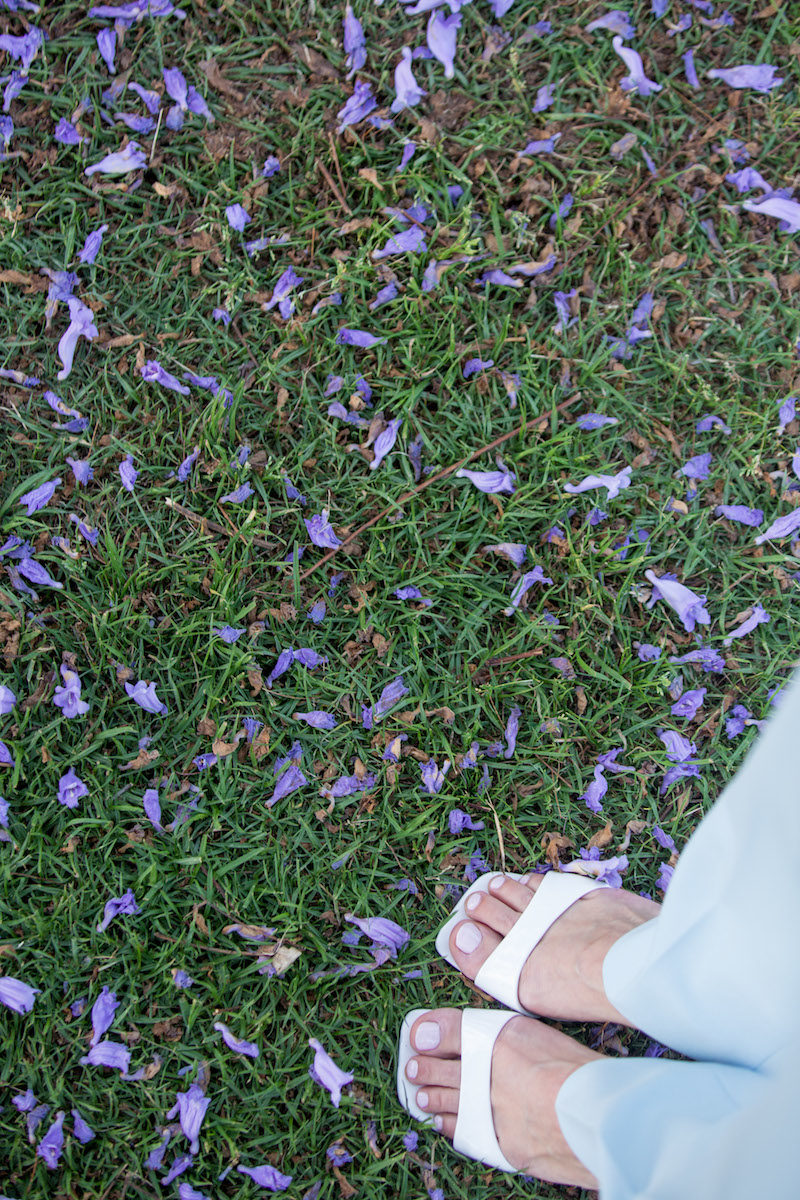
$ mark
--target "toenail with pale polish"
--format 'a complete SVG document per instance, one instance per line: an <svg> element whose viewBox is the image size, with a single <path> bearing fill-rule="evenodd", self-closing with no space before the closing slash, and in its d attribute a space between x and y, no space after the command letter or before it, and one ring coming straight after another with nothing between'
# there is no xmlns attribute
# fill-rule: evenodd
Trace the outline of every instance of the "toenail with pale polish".
<svg viewBox="0 0 800 1200"><path fill-rule="evenodd" d="M489 882L488 886L491 891L499 891L502 887L505 881L504 876L500 875L492 878Z"/></svg>
<svg viewBox="0 0 800 1200"><path fill-rule="evenodd" d="M466 904L467 911L475 911L481 902L481 894L474 894L467 899Z"/></svg>
<svg viewBox="0 0 800 1200"><path fill-rule="evenodd" d="M456 933L455 942L456 947L465 954L471 954L479 947L481 940L481 934L477 927L471 923L465 923L460 925Z"/></svg>
<svg viewBox="0 0 800 1200"><path fill-rule="evenodd" d="M408 1078L413 1080L418 1076L418 1063L413 1058L407 1063L406 1073Z"/></svg>
<svg viewBox="0 0 800 1200"><path fill-rule="evenodd" d="M435 1115L433 1123L435 1131L441 1131L443 1127L443 1118L439 1115Z"/></svg>
<svg viewBox="0 0 800 1200"><path fill-rule="evenodd" d="M417 1028L414 1040L418 1050L434 1050L439 1044L441 1035L439 1027L436 1022L424 1021Z"/></svg>
<svg viewBox="0 0 800 1200"><path fill-rule="evenodd" d="M427 1091L418 1091L416 1099L418 1104L420 1108L426 1108L428 1104L429 1097Z"/></svg>

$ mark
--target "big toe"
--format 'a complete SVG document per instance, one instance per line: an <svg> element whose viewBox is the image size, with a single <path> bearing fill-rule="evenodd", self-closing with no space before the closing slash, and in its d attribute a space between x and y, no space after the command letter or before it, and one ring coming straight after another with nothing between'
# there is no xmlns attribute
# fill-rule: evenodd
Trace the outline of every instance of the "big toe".
<svg viewBox="0 0 800 1200"><path fill-rule="evenodd" d="M434 1055L439 1058L456 1058L460 1057L462 1011L452 1008L427 1010L418 1017L412 1026L410 1036L411 1044L417 1052L427 1055Z"/></svg>
<svg viewBox="0 0 800 1200"><path fill-rule="evenodd" d="M458 923L450 933L449 944L454 960L461 971L469 978L474 980L482 965L501 942L501 936L486 925L472 920L465 920Z"/></svg>

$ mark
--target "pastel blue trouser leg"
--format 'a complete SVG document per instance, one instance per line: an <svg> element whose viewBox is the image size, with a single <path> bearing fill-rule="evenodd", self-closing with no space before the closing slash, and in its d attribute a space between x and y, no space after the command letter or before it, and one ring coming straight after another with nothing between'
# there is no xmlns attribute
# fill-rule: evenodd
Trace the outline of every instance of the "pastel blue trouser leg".
<svg viewBox="0 0 800 1200"><path fill-rule="evenodd" d="M567 1079L557 1098L557 1115L574 1153L599 1179L602 1200L755 1200L797 1200L800 1195L800 911L800 675L784 691L776 712L741 768L683 849L659 916L620 939L605 958L604 981L609 998L634 1026L697 1062L656 1059L615 1059L587 1064Z"/></svg>

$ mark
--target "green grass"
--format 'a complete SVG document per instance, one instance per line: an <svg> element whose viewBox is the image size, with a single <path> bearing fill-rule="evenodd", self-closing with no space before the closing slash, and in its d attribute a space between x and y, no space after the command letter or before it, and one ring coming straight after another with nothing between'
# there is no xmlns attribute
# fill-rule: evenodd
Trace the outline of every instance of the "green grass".
<svg viewBox="0 0 800 1200"><path fill-rule="evenodd" d="M80 296L95 309L101 340L80 344L70 379L55 383L65 307L44 331L45 292L3 281L6 365L38 376L91 422L85 435L58 433L42 394L3 383L0 410L0 536L27 537L62 588L31 603L0 575L0 679L24 701L0 725L18 765L0 774L12 841L0 847L2 970L42 989L31 1017L0 1012L2 1188L12 1196L119 1200L164 1194L144 1163L189 1065L208 1064L210 1105L190 1182L217 1198L258 1190L226 1166L270 1161L294 1178L292 1197L323 1178L322 1200L341 1194L324 1153L339 1138L355 1157L343 1173L362 1196L418 1197L437 1185L449 1200L561 1193L477 1168L424 1131L417 1159L401 1146L408 1122L393 1096L394 1046L403 1012L418 1005L471 1002L474 994L435 956L433 940L472 851L510 869L543 862L543 835L555 830L581 847L611 820L614 850L630 819L649 823L630 843L626 886L652 892L663 853L648 832L656 821L682 846L756 736L727 741L722 709L741 701L760 719L797 654L797 566L787 542L754 547L754 532L715 520L716 503L761 506L768 521L789 510L797 426L778 437L776 401L797 387L797 239L738 211L720 142L738 136L774 187L792 186L797 132L796 18L752 2L731 4L735 28L667 36L645 3L631 5L649 75L665 85L657 97L620 106L620 66L606 33L576 34L599 8L517 2L502 23L514 40L488 63L480 58L491 14L478 0L464 9L455 80L445 84L440 65L415 59L416 76L432 97L383 132L364 124L329 139L350 87L299 62L296 44L309 45L344 75L338 11L327 5L184 3L188 19L145 22L128 31L118 62L147 87L176 64L213 105L215 128L192 116L178 134L162 127L141 187L84 177L82 150L55 144L50 130L89 93L96 106L84 119L90 163L121 144L96 107L108 80L83 5L59 4L45 52L12 112L17 129L0 183L3 270L68 269L91 229L110 225L95 266L78 266ZM666 759L655 730L669 727L670 656L695 644L663 604L647 612L644 571L669 569L709 600L708 644L718 647L740 611L760 600L772 620L726 651L723 676L684 669L686 686L709 688L693 727L702 775L658 795ZM579 392L566 413L503 444L518 490L497 503L450 476L396 507L415 479L403 450L420 433L426 467L442 469ZM485 255L447 268L435 292L420 290L426 256L386 261L403 286L400 300L372 314L366 307L384 281L370 256L397 227L381 210L415 198L436 211L428 222L430 256ZM122 1001L110 1036L130 1042L133 1070L162 1056L160 1071L138 1084L78 1063L87 1050L88 1012L73 1020L68 1005L108 984ZM364 433L327 417L327 374L344 375L344 404L362 373L374 389L374 410L404 420L397 448L374 473L356 448ZM37 1160L10 1098L29 1086L53 1109L77 1107L99 1135L87 1148L69 1138L57 1175ZM363 75L388 104L399 45L420 43L426 22L389 4L360 6L370 55ZM391 916L412 934L398 961L352 979L311 976L368 956L339 944L347 913ZM339 529L354 529L386 506L393 509L320 571L305 574L323 553L311 546L295 568L283 561L307 533L281 482L284 472ZM523 708L516 755L490 761L491 790L478 793L479 772L451 771L439 796L422 793L415 750L441 761L500 738L512 705ZM774 61L787 81L773 96L685 84L679 54L693 45L699 67ZM554 585L532 590L528 609L505 617L514 568L481 549L498 541L525 542ZM198 776L191 759L212 747L204 718L229 742L247 715L266 723L272 746L261 760L241 750ZM302 954L281 979L258 974L256 945L222 932L232 922L267 924ZM137 353L176 373L214 374L234 395L230 409L197 388L184 398L140 380ZM563 483L628 464L649 445L652 453L617 500L565 495ZM314 1036L356 1077L338 1112L308 1077ZM645 290L655 295L654 337L620 367L608 350ZM517 291L473 284L483 270L541 258L552 243L559 267ZM580 801L598 754L621 742L634 774L613 776L599 817ZM310 785L267 810L274 760L298 737ZM45 681L72 652L91 712L65 721ZM312 673L297 667L253 696L247 671L268 674L282 646L312 646L330 662ZM318 794L322 773L351 774L356 755L380 778L373 791L328 805ZM304 279L297 316L287 324L260 306L290 262ZM122 665L156 684L170 714L162 720L134 707L116 676ZM156 834L142 813L143 789L159 785L165 823L192 795L199 804L175 833ZM246 238L287 234L289 239L249 260L223 212L237 200L253 215ZM666 505L686 492L677 467L708 448L713 471L684 515ZM359 709L400 673L411 693L369 734ZM463 362L476 354L521 377L516 410L496 374L463 381ZM106 899L132 887L143 912L95 932ZM17 497L58 473L64 481L50 506L28 519ZM580 288L580 323L556 336L553 292ZM57 780L71 764L91 790L74 812L57 805ZM218 1019L262 1048L255 1062L230 1054L211 1028ZM333 344L340 325L372 330L388 342L366 353ZM555 156L518 161L513 155L534 135L563 131ZM485 820L485 831L451 838L446 814L456 805ZM328 735L304 728L292 714L314 708L334 710L340 724ZM394 783L380 760L386 739L409 734ZM95 480L76 492L63 456L91 457ZM594 409L619 418L617 426L582 434L573 417ZM419 611L391 594L412 581L435 603ZM212 58L240 100L209 86L199 64ZM577 198L570 217L551 235L546 220L568 190ZM117 465L131 453L140 472L134 495L121 490ZM102 530L96 551L77 539L70 512ZM732 436L693 432L706 411L724 416ZM620 561L613 546L636 527L651 538ZM531 116L536 88L557 82L554 109ZM201 457L186 485L168 477L196 444ZM228 531L207 533L165 503L168 498ZM157 757L149 769L125 770L145 736ZM225 622L251 630L230 648L210 633ZM256 494L241 507L218 504L243 479ZM639 663L634 641L663 645L661 662ZM627 131L640 139L617 165L608 150ZM557 34L526 41L525 29L546 15ZM262 185L260 163L274 151L283 170ZM313 301L339 290L344 304L310 315ZM406 136L419 144L405 172L395 173ZM317 627L304 614L323 596L329 613ZM568 656L577 676L567 681L547 661ZM344 183L344 209L316 164ZM595 503L611 513L596 529L584 522ZM196 978L189 992L173 987L174 967ZM227 330L210 318L221 303L234 315ZM415 880L418 898L391 888L401 876ZM253 451L247 467L229 466L243 442ZM333 600L326 595L332 570L347 571ZM719 254L700 223L710 219L725 250ZM457 207L442 197L453 182L465 189ZM656 178L641 163L641 145L656 159ZM49 542L69 536L76 559ZM178 1134L164 1162L186 1149ZM374 1120L380 1157L367 1144ZM452 708L452 726L430 712ZM541 542L556 523L565 537Z"/></svg>

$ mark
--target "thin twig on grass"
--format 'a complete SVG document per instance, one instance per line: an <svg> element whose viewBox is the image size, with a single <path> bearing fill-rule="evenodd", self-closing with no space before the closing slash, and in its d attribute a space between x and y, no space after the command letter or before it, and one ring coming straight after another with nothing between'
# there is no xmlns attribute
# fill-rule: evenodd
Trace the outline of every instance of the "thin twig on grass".
<svg viewBox="0 0 800 1200"><path fill-rule="evenodd" d="M165 501L166 506L177 512L199 528L202 533L214 533L229 537L244 537L243 530L228 529L221 525L195 513L168 497ZM275 544L255 536L249 536L246 540L262 548L269 550L275 549Z"/></svg>

